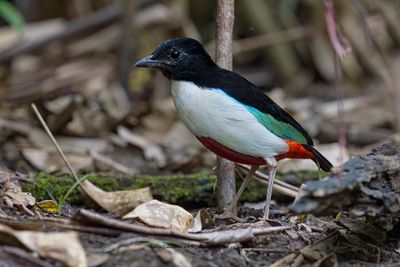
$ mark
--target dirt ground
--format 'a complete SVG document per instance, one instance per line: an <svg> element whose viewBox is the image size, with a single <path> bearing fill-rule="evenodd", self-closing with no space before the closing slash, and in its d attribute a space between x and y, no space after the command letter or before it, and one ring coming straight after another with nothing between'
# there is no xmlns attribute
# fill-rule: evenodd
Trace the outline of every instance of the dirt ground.
<svg viewBox="0 0 400 267"><path fill-rule="evenodd" d="M80 232L79 237L88 257L89 266L122 266L146 266L150 267L163 266L176 266L180 267L197 266L268 266L276 264L272 266L400 266L399 235L398 228L388 233L380 245L373 237L375 232L369 232L370 236L343 226L352 221L345 211L339 221L332 217L295 216L289 213L282 215L275 215L272 222L261 222L261 223L274 225L291 225L292 229L280 232L263 235L246 242L204 247L193 245L182 244L179 240L157 236L147 236L125 231L116 230L104 235ZM2 247L0 251L0 266L62 266L59 262L38 258L35 254L24 251L20 251L24 256L10 252ZM239 216L249 218L247 223L236 223L231 220L217 220L215 225L209 228L218 229L231 229L245 227L249 224L260 224L256 219L262 211L249 208L240 208ZM207 209L208 214L212 215L219 210ZM357 220L363 225L363 220ZM38 261L32 263L32 258ZM49 226L47 230L53 230ZM282 261L283 257L287 261Z"/></svg>

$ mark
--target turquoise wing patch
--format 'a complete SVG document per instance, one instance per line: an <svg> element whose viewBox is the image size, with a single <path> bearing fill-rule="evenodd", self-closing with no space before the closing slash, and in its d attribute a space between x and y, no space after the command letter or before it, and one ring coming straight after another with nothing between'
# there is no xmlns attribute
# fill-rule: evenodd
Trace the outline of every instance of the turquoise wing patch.
<svg viewBox="0 0 400 267"><path fill-rule="evenodd" d="M307 140L302 133L297 130L296 128L289 124L275 119L270 115L264 113L253 107L245 105L246 109L255 116L258 121L271 132L277 136L284 139L288 139L303 144L307 144Z"/></svg>

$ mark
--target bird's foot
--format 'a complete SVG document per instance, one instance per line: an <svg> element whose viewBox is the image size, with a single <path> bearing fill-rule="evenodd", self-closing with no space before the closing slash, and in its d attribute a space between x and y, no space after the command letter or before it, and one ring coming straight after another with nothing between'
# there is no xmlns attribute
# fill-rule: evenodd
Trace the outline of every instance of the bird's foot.
<svg viewBox="0 0 400 267"><path fill-rule="evenodd" d="M237 222L242 223L246 222L246 219L244 219L240 218L231 211L230 210L226 210L221 214L216 216L216 217L214 218L223 220L230 219L231 219Z"/></svg>

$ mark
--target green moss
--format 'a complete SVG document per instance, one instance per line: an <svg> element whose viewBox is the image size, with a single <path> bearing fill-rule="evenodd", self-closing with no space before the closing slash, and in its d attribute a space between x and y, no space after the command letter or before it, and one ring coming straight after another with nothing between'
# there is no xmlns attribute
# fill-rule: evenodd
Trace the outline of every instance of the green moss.
<svg viewBox="0 0 400 267"><path fill-rule="evenodd" d="M156 176L149 176L149 175L141 177L135 179L133 184L126 189L134 189L149 186L154 196L170 203L189 202L203 202L212 196L216 177L207 173L198 173L196 174L186 175ZM211 203L214 200L210 199Z"/></svg>
<svg viewBox="0 0 400 267"><path fill-rule="evenodd" d="M55 176L40 172L34 177L35 185L29 184L23 184L22 187L24 191L31 192L37 199L39 201L47 199L53 199L57 201L63 196L64 196L71 186L73 186L74 182L73 178L68 175ZM109 177L96 175L91 173L87 179L96 185L104 190L108 191L112 191L118 186L115 180L114 180ZM72 192L66 201L73 204L82 204L82 199L77 189L76 191Z"/></svg>
<svg viewBox="0 0 400 267"><path fill-rule="evenodd" d="M127 190L141 188L149 186L154 197L163 201L180 204L211 205L215 205L214 189L216 176L212 174L203 172L194 174L184 175L154 176L150 175L135 177L127 177L123 176L115 177L111 177L100 174L93 173L88 175L88 180L98 187L106 191ZM23 185L23 190L32 193L38 200L53 199L57 201L63 196L74 183L74 181L68 174L55 176L42 172L37 174L34 178L36 185L26 184ZM266 190L266 186L262 185L253 179L244 192L240 200L250 202L261 201L265 199ZM290 174L278 175L276 178L294 184L300 184L306 180L313 179L318 179L318 172L306 171L308 172L298 172ZM71 204L82 204L83 201L77 189L65 200ZM243 181L237 177L237 189Z"/></svg>
<svg viewBox="0 0 400 267"><path fill-rule="evenodd" d="M195 173L197 174L185 175L157 176L152 176L148 175L139 177L109 177L98 174L89 174L88 180L98 187L106 191L127 190L141 188L149 186L154 196L157 198L170 203L188 202L199 203L205 203L210 204L214 201L213 197L213 189L216 177L207 173ZM36 185L27 184L23 185L23 190L31 193L39 200L54 198L57 202L68 190L74 184L74 180L69 175L54 176L41 172L34 177ZM67 202L71 204L82 204L82 199L78 191L76 190L68 197Z"/></svg>

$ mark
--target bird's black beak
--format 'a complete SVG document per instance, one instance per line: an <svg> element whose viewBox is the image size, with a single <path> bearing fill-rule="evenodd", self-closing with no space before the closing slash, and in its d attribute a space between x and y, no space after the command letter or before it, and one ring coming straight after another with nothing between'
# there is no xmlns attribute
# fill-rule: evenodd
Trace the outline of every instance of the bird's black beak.
<svg viewBox="0 0 400 267"><path fill-rule="evenodd" d="M161 60L154 59L153 55L151 55L146 57L145 57L140 60L139 61L135 63L134 67L141 67L160 68L164 66L165 66L164 62L160 61Z"/></svg>

